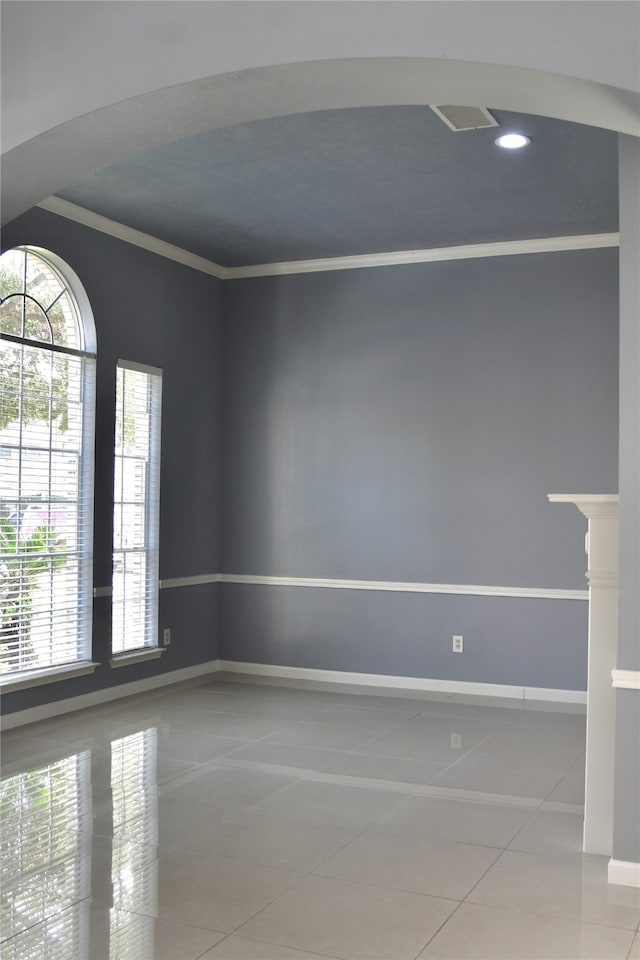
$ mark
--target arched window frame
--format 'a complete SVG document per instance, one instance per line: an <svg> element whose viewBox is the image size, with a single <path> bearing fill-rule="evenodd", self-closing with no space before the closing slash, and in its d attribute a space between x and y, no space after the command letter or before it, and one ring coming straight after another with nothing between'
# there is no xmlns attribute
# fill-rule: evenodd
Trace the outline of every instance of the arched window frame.
<svg viewBox="0 0 640 960"><path fill-rule="evenodd" d="M53 354L78 358L80 425L77 431L77 480L75 484L77 511L73 528L75 549L64 554L73 561L68 565L74 588L67 593L77 596L68 617L74 625L75 636L66 634L57 657L52 627L49 646L53 654L31 663L22 663L22 653L13 664L5 651L4 666L0 667L0 688L5 692L93 671L98 665L92 661L93 577L93 508L96 371L96 331L93 313L85 290L75 271L58 255L35 245L20 245L2 253L19 252L37 258L53 273L63 289L55 302L64 295L74 317L78 340L73 347L54 343L53 329L46 312L52 309L53 303L46 308L27 291L26 258L23 288L8 295L5 300L15 295L35 301L47 318L50 329L50 342L25 336L24 324L19 336L0 329L0 346L12 344L22 348L22 371L24 371L24 350L41 351L43 356ZM16 442L9 448L18 451L19 463L18 498L21 505L27 500L22 482L24 425L21 417L17 423ZM51 440L47 450L49 467L48 482L51 491L52 445ZM24 390L21 372L20 407ZM52 435L52 413L49 417L49 434ZM16 536L16 552L20 551ZM55 622L53 612L49 622Z"/></svg>

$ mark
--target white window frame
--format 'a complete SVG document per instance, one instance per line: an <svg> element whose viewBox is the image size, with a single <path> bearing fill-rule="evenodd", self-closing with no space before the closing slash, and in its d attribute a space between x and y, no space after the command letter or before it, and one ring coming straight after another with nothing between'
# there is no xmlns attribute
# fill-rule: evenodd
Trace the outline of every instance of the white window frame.
<svg viewBox="0 0 640 960"><path fill-rule="evenodd" d="M78 492L78 527L77 534L81 547L78 553L77 618L79 625L75 658L63 663L52 663L46 666L12 671L0 675L0 691L9 692L93 672L99 664L92 661L93 582L93 506L94 472L96 328L90 304L82 283L71 267L60 257L48 250L31 245L21 245L10 250L32 255L43 261L58 278L65 289L75 315L79 337L79 348L62 347L22 336L13 336L3 332L0 337L4 341L44 351L78 356L82 363L82 419Z"/></svg>
<svg viewBox="0 0 640 960"><path fill-rule="evenodd" d="M116 367L116 425L114 441L114 526L112 606L112 655L110 666L115 667L159 656L165 649L159 645L159 528L162 383L162 369L119 358ZM123 504L133 502L124 498L124 462L132 459L125 454L123 430L118 431L119 418L126 416L124 387L127 371L147 376L148 406L146 411L138 410L133 414L146 416L145 426L148 431L147 457L138 461L144 463L145 487L143 497L135 500L135 504L144 508L144 532L143 545L126 549L123 544L124 517ZM138 558L144 569L143 585L134 576L132 585L127 583L126 564L130 557ZM131 627L138 617L137 629ZM127 624L131 634L127 638ZM119 536L115 529L120 524Z"/></svg>

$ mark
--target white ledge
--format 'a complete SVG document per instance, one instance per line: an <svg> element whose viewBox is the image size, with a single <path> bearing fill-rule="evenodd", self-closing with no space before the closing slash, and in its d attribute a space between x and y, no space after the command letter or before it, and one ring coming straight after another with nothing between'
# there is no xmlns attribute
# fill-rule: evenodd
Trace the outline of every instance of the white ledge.
<svg viewBox="0 0 640 960"><path fill-rule="evenodd" d="M159 580L159 589L177 588L217 583L245 584L373 591L495 597L511 598L588 601L588 590L535 587L521 587L482 585L358 580L292 577L240 574L213 573ZM94 597L111 597L111 588L107 586L94 587Z"/></svg>
<svg viewBox="0 0 640 960"><path fill-rule="evenodd" d="M158 581L158 588L163 589L183 587L187 586L202 585L221 582L222 575L217 572L212 574L205 574L176 578L162 579ZM107 598L112 596L112 587L108 585L93 587L93 598Z"/></svg>
<svg viewBox="0 0 640 960"><path fill-rule="evenodd" d="M461 584L330 579L320 578L285 577L236 574L221 574L220 579L222 583L338 589L429 594L445 594L510 598L588 600L588 590L578 590Z"/></svg>
<svg viewBox="0 0 640 960"><path fill-rule="evenodd" d="M127 651L114 655L109 661L109 665L113 668L117 668L127 666L136 663L159 658L164 652L165 648L159 647L150 647L148 648L143 648L131 651Z"/></svg>
<svg viewBox="0 0 640 960"><path fill-rule="evenodd" d="M553 503L573 503L587 519L615 519L617 515L619 499L619 494L547 494L549 501Z"/></svg>
<svg viewBox="0 0 640 960"><path fill-rule="evenodd" d="M217 583L221 581L221 573L214 573L212 574L205 574L174 578L162 579L159 582L160 589L175 588L187 586L202 585L213 583Z"/></svg>
<svg viewBox="0 0 640 960"><path fill-rule="evenodd" d="M613 669L611 672L612 680L612 686L616 688L640 690L640 670Z"/></svg>
<svg viewBox="0 0 640 960"><path fill-rule="evenodd" d="M92 661L82 661L82 662L26 672L22 672L18 675L12 673L0 675L0 690L5 693L51 683L93 673L100 664Z"/></svg>
<svg viewBox="0 0 640 960"><path fill-rule="evenodd" d="M606 572L593 572L589 570L586 575L588 581L590 586L605 589L612 589L617 590L618 586L618 578L616 573Z"/></svg>

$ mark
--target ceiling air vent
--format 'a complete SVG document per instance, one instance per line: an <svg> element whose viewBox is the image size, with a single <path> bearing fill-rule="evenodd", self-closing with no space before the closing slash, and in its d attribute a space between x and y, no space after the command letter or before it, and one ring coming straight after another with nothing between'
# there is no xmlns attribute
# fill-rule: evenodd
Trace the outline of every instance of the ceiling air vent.
<svg viewBox="0 0 640 960"><path fill-rule="evenodd" d="M476 107L444 105L436 106L431 105L431 109L438 115L451 130L458 132L499 126L498 122L486 108Z"/></svg>

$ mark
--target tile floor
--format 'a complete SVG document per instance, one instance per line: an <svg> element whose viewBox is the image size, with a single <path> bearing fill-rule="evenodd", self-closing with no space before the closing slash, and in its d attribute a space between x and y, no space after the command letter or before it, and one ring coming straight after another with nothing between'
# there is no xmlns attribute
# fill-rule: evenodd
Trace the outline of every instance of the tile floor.
<svg viewBox="0 0 640 960"><path fill-rule="evenodd" d="M408 960L432 958L640 960L640 891L606 883L607 859L580 853L585 726L582 708L433 694L409 695L351 687L217 675L214 680L174 687L5 732L2 744L2 957L6 960L322 960Z"/></svg>

